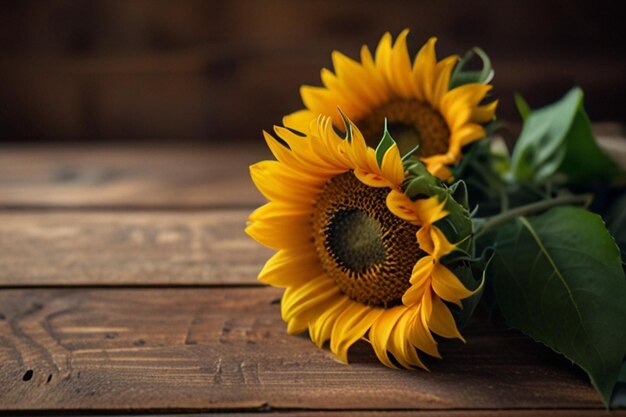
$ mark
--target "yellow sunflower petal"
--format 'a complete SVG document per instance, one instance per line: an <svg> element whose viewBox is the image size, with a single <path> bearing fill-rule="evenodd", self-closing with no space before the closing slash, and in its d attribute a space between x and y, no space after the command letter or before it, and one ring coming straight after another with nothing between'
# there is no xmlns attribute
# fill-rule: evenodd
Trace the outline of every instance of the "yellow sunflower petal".
<svg viewBox="0 0 626 417"><path fill-rule="evenodd" d="M416 234L416 236L420 249L432 256L435 252L435 246L431 234L431 224L426 224L420 228Z"/></svg>
<svg viewBox="0 0 626 417"><path fill-rule="evenodd" d="M457 245L455 244L451 244L447 239L444 233L437 227L433 225L424 225L416 234L417 239L420 249L432 256L437 261L442 257L450 253L456 249Z"/></svg>
<svg viewBox="0 0 626 417"><path fill-rule="evenodd" d="M301 305L312 300L314 304L324 299L333 294L332 291L338 291L334 281L326 276L325 274L321 274L300 286L288 287L284 293L281 302L281 315L283 320L287 321L295 314L302 310ZM315 297L321 297L318 299Z"/></svg>
<svg viewBox="0 0 626 417"><path fill-rule="evenodd" d="M377 69L371 53L366 45L362 46L360 55L361 57L361 62L364 69L369 75L372 82L368 87L370 87L372 92L376 94L376 100L373 104L375 108L377 106L382 102L388 99L390 95L389 89L387 89L384 79Z"/></svg>
<svg viewBox="0 0 626 417"><path fill-rule="evenodd" d="M411 323L415 314L414 310L406 309L395 324L390 341L388 349L393 355L399 364L406 368L411 368L416 366L427 369L417 354L414 346L410 343L409 336L411 328Z"/></svg>
<svg viewBox="0 0 626 417"><path fill-rule="evenodd" d="M380 101L380 96L375 88L370 87L377 82L366 69L357 62L337 51L333 51L331 55L333 66L337 74L337 78L345 81L346 85L361 102L368 108L376 105Z"/></svg>
<svg viewBox="0 0 626 417"><path fill-rule="evenodd" d="M467 84L455 88L447 92L443 98L442 101L444 105L449 105L454 102L463 102L474 106L478 104L494 86L488 84L473 83Z"/></svg>
<svg viewBox="0 0 626 417"><path fill-rule="evenodd" d="M391 333L395 325L405 310L405 306L396 306L383 312L378 319L378 320L373 323L368 336L370 342L379 360L385 365L391 368L398 368L390 359L388 355L388 346Z"/></svg>
<svg viewBox="0 0 626 417"><path fill-rule="evenodd" d="M415 204L417 212L420 213L420 217L423 224L431 224L447 216L448 212L444 210L446 202L445 200L439 202L439 197L437 195L424 199L416 200Z"/></svg>
<svg viewBox="0 0 626 417"><path fill-rule="evenodd" d="M432 37L427 42L419 51L414 62L413 69L413 75L417 88L417 92L416 96L418 100L426 100L432 103L434 86L434 76L436 60L435 45L438 38Z"/></svg>
<svg viewBox="0 0 626 417"><path fill-rule="evenodd" d="M456 244L451 244L448 240L444 233L436 226L432 226L430 233L432 241L434 245L434 252L432 255L437 259L446 255L456 250L457 246Z"/></svg>
<svg viewBox="0 0 626 417"><path fill-rule="evenodd" d="M454 159L447 156L449 155L444 155L443 158L438 154L437 157L427 158L422 161L425 165L428 171L431 175L435 176L441 180L450 182L453 178L452 177L452 172L447 165L455 163L457 161Z"/></svg>
<svg viewBox="0 0 626 417"><path fill-rule="evenodd" d="M400 187L404 179L404 169L400 153L398 147L394 144L386 151L383 157L381 169L383 176L389 180L395 187Z"/></svg>
<svg viewBox="0 0 626 417"><path fill-rule="evenodd" d="M385 84L389 87L391 87L390 79L392 78L391 69L392 41L392 35L388 32L383 35L376 49L375 56L375 63L377 70L382 76L385 81Z"/></svg>
<svg viewBox="0 0 626 417"><path fill-rule="evenodd" d="M474 293L473 291L467 289L459 280L448 268L441 264L438 263L434 265L432 275L432 288L438 296L447 301L454 303L462 308L460 300L468 297Z"/></svg>
<svg viewBox="0 0 626 417"><path fill-rule="evenodd" d="M341 109L348 114L352 114L355 109L353 105L349 104L345 107L347 102L343 100L333 91L322 87L306 86L302 86L300 91L303 102L308 109L315 113L329 116L333 118L333 123L337 126L341 126L342 120L341 116L336 111L338 103L342 103L345 106Z"/></svg>
<svg viewBox="0 0 626 417"><path fill-rule="evenodd" d="M278 161L282 163L286 166L294 167L298 167L299 165L296 158L290 150L284 146L275 138L267 132L263 131L264 138L270 150L274 156Z"/></svg>
<svg viewBox="0 0 626 417"><path fill-rule="evenodd" d="M373 308L354 301L336 320L332 330L330 348L340 360L347 363L347 357L348 349L357 341L364 336L371 326L380 316L384 310L380 308Z"/></svg>
<svg viewBox="0 0 626 417"><path fill-rule="evenodd" d="M490 121L494 118L496 108L498 104L498 99L488 104L476 107L473 111L472 116L472 121L476 123L480 123L482 124L486 123Z"/></svg>
<svg viewBox="0 0 626 417"><path fill-rule="evenodd" d="M311 242L309 238L311 228L309 218L311 216L294 214L294 215L260 217L262 214L254 213L257 219L249 224L244 231L260 243L275 250L283 249L296 248L304 249L311 247Z"/></svg>
<svg viewBox="0 0 626 417"><path fill-rule="evenodd" d="M465 342L465 340L460 333L458 329L455 321L449 309L441 299L441 298L435 295L432 300L432 312L429 318L428 324L430 329L437 334L443 337L450 338L457 338Z"/></svg>
<svg viewBox="0 0 626 417"><path fill-rule="evenodd" d="M411 277L409 282L414 286L420 286L424 284L430 277L432 272L433 266L436 261L432 256L427 255L419 259L413 268Z"/></svg>
<svg viewBox="0 0 626 417"><path fill-rule="evenodd" d="M325 177L320 177L307 180L307 177L303 175L299 176L288 168L276 161L262 161L250 166L250 171L253 182L261 193L270 201L277 201L292 202L299 205L306 205L310 206L309 202L315 199L325 181Z"/></svg>
<svg viewBox="0 0 626 417"><path fill-rule="evenodd" d="M416 88L413 80L411 76L411 64L408 52L407 41L409 30L405 29L401 33L396 40L391 53L390 61L390 68L391 72L389 81L396 94L404 98L409 98L414 96Z"/></svg>
<svg viewBox="0 0 626 417"><path fill-rule="evenodd" d="M309 324L309 332L311 339L320 349L326 341L330 339L332 330L336 321L339 316L353 301L347 297L341 296L335 300L335 303L329 307L317 317L312 319L312 320Z"/></svg>
<svg viewBox="0 0 626 417"><path fill-rule="evenodd" d="M284 249L279 251L268 260L259 274L258 280L267 284L280 287L297 286L301 285L315 277L321 275L323 271L317 255L314 251L301 251Z"/></svg>
<svg viewBox="0 0 626 417"><path fill-rule="evenodd" d="M355 176L363 183L371 187L378 188L393 187L393 183L382 176L369 172L357 168L354 172Z"/></svg>
<svg viewBox="0 0 626 417"><path fill-rule="evenodd" d="M451 73L458 61L458 56L454 55L446 58L436 64L435 71L436 74L435 79L435 83L432 100L433 107L434 107L438 110L440 109L442 100L448 90L450 82Z"/></svg>
<svg viewBox="0 0 626 417"><path fill-rule="evenodd" d="M480 125L472 123L469 123L460 128L451 136L450 143L450 149L451 153L456 154L460 154L461 147L466 145L485 136L485 132L484 128Z"/></svg>
<svg viewBox="0 0 626 417"><path fill-rule="evenodd" d="M426 287L423 285L417 284L419 285L413 285L407 289L404 293L402 297L402 301L403 305L408 306L418 305L421 301Z"/></svg>
<svg viewBox="0 0 626 417"><path fill-rule="evenodd" d="M307 329L311 321L330 306L335 304L337 299L343 295L338 290L334 285L325 288L321 288L309 296L292 305L290 309L286 310L282 319L288 323L294 322L295 327L299 329L297 332L301 332Z"/></svg>
<svg viewBox="0 0 626 417"><path fill-rule="evenodd" d="M394 189L390 191L388 195L387 194L386 204L389 210L396 216L411 223L419 225L421 224L421 220L414 202L403 192Z"/></svg>
<svg viewBox="0 0 626 417"><path fill-rule="evenodd" d="M428 328L427 323L425 320L424 306L420 305L414 315L410 324L410 331L408 335L411 344L429 355L437 358L441 358L436 341Z"/></svg>
<svg viewBox="0 0 626 417"><path fill-rule="evenodd" d="M339 78L328 69L323 69L321 72L321 78L323 83L327 88L329 90L334 92L334 97L336 101L336 105L341 108L347 109L352 117L357 117L367 111L368 107L362 96L360 96L359 92L348 85L343 80Z"/></svg>
<svg viewBox="0 0 626 417"><path fill-rule="evenodd" d="M305 110L300 110L283 117L282 121L284 126L291 128L298 131L306 134L310 130L310 126L317 116L317 114L307 109L303 109Z"/></svg>

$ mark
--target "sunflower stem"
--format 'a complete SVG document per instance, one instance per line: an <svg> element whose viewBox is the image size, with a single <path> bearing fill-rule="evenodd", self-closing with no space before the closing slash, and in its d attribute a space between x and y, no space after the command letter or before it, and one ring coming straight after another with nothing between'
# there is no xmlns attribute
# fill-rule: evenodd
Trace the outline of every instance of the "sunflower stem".
<svg viewBox="0 0 626 417"><path fill-rule="evenodd" d="M474 233L474 237L478 238L490 230L517 217L524 216L541 212L553 207L572 204L580 204L587 208L593 200L593 194L581 194L579 195L572 195L562 196L529 204L511 209L497 215L483 219L484 221Z"/></svg>

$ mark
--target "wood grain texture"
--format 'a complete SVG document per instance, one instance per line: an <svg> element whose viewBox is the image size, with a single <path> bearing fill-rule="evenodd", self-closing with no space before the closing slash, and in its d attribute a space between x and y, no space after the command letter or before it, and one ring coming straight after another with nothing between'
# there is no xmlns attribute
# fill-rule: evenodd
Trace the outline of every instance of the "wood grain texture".
<svg viewBox="0 0 626 417"><path fill-rule="evenodd" d="M349 366L338 363L329 351L316 348L305 336L288 336L280 316L277 300L282 292L272 288L206 288L202 289L141 289L3 290L0 294L0 408L7 410L178 410L198 411L214 409L257 410L403 410L587 409L589 415L604 413L599 397L582 373L550 351L518 333L495 328L476 319L464 333L469 343L445 342L442 347L443 360L428 360L432 373L390 370L380 365L365 343L352 347Z"/></svg>
<svg viewBox="0 0 626 417"><path fill-rule="evenodd" d="M529 410L486 410L434 410L386 411L368 411L358 410L342 411L338 410L328 411L286 410L272 411L262 410L263 416L272 417L286 417L290 416L307 417L345 417L349 416L366 417L587 417L591 416L620 417L626 416L626 411L612 410L610 414L604 411L587 409L583 410L576 410L572 409L564 410L537 409ZM249 417L251 412L213 412L209 413L185 413L184 417L206 417L210 416L231 417ZM142 416L163 417L180 417L184 414L141 414ZM104 414L98 413L98 415L105 415L121 417L137 416L136 414L128 415L116 414Z"/></svg>
<svg viewBox="0 0 626 417"><path fill-rule="evenodd" d="M103 145L88 147L41 146L36 148L3 146L0 150L0 207L121 207L125 208L158 207L174 207L197 208L230 206L254 206L263 202L263 197L256 191L250 179L248 165L270 157L259 131L259 140L255 144L241 145L234 144L210 147L144 147Z"/></svg>
<svg viewBox="0 0 626 417"><path fill-rule="evenodd" d="M172 211L0 211L0 286L93 285L205 285L234 284L257 285L256 278L264 263L274 252L261 246L243 232L250 210Z"/></svg>
<svg viewBox="0 0 626 417"><path fill-rule="evenodd" d="M62 147L40 146L32 148L0 146L0 208L21 208L25 207L56 208L186 208L255 207L265 202L250 180L248 168L250 164L271 157L259 134L259 140L251 144L232 143L217 147L149 147L100 145L89 147ZM622 167L626 170L626 149L623 129L620 124L596 124L600 143Z"/></svg>

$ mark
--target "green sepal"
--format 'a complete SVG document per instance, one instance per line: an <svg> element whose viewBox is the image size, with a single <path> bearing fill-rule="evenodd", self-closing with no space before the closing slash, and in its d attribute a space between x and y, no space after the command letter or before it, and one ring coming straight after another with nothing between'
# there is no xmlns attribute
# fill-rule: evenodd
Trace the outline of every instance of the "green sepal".
<svg viewBox="0 0 626 417"><path fill-rule="evenodd" d="M385 117L384 124L384 132L382 137L375 151L376 159L379 166L382 167L383 158L385 154L389 148L396 144L395 140L391 136L387 127L387 120Z"/></svg>
<svg viewBox="0 0 626 417"><path fill-rule="evenodd" d="M425 196L429 197L435 195L444 196L445 192L439 180L430 174L424 165L416 158L410 158L404 162L404 166L406 174L402 187L406 195L413 200Z"/></svg>
<svg viewBox="0 0 626 417"><path fill-rule="evenodd" d="M449 88L452 89L462 85L473 83L478 83L485 84L491 81L494 75L494 70L492 69L491 62L487 54L481 49L481 48L475 47L468 51L455 67L450 79ZM479 71L464 71L463 69L474 56L478 56L482 62L482 69Z"/></svg>
<svg viewBox="0 0 626 417"><path fill-rule="evenodd" d="M458 202L467 210L469 210L469 200L468 189L466 183L462 180L457 181L449 187L449 191L454 199Z"/></svg>
<svg viewBox="0 0 626 417"><path fill-rule="evenodd" d="M446 203L444 208L448 213L448 215L435 223L442 231L451 243L458 245L458 250L467 253L473 253L473 239L471 238L473 230L473 225L468 210L459 203L448 193L446 193Z"/></svg>
<svg viewBox="0 0 626 417"><path fill-rule="evenodd" d="M352 139L352 125L349 119L348 118L339 107L337 108L342 118L344 124L346 135L344 138L349 143L351 143Z"/></svg>

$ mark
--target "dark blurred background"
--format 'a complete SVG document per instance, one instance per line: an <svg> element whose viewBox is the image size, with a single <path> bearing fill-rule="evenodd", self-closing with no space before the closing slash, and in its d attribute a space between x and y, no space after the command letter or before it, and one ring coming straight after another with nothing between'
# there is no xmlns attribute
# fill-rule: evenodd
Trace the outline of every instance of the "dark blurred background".
<svg viewBox="0 0 626 417"><path fill-rule="evenodd" d="M280 121L281 115L300 108L298 88L301 84L319 84L319 69L330 64L330 52L335 48L355 58L363 42L374 48L381 35L388 30L397 35L405 26L412 29L410 41L414 52L431 35L439 36L438 56L462 52L477 44L490 54L496 71L494 95L501 99L499 118L517 120L511 93L521 91L533 107L555 100L576 84L586 91L586 107L593 121L626 121L626 68L624 18L619 2L529 1L343 1L235 0L229 1L171 0L52 1L13 1L0 3L0 141L101 141L184 140L207 141L260 140L260 131Z"/></svg>

